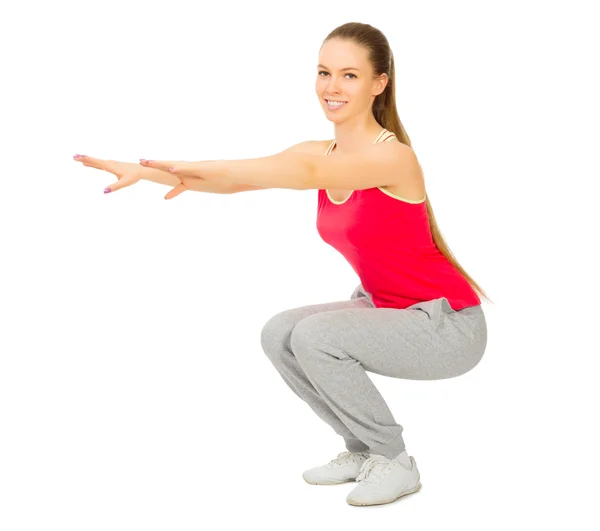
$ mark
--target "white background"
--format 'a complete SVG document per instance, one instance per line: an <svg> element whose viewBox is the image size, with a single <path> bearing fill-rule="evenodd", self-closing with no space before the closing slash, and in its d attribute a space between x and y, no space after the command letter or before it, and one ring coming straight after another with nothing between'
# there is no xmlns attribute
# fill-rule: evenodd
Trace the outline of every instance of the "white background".
<svg viewBox="0 0 600 531"><path fill-rule="evenodd" d="M395 0L373 3L179 2L25 3L3 8L1 111L2 190L0 197L2 268L0 358L0 530L160 530L233 529L244 526L284 529L363 529L373 526L413 529L528 529L541 526L598 529L598 342L597 182L599 177L598 33L591 2L412 2ZM442 232L457 258L494 301L483 305L488 321L488 348L479 366L460 378L431 382L394 379L370 373L403 429L408 452L418 461L424 488L417 494L380 507L352 508L344 500L354 483L330 487L309 486L300 476L305 469L327 462L345 449L341 438L292 393L261 350L260 331L268 319L285 308L348 299L360 281L344 258L320 239L316 229L317 190L276 189L228 195L187 192L167 202L163 198L170 188L150 181L104 196L115 177L73 161L74 153L137 163L139 158L185 160L241 159L271 155L301 141L332 139L334 132L314 93L320 44L330 31L349 20L372 24L387 35L396 61L398 111L423 168L429 196Z"/></svg>

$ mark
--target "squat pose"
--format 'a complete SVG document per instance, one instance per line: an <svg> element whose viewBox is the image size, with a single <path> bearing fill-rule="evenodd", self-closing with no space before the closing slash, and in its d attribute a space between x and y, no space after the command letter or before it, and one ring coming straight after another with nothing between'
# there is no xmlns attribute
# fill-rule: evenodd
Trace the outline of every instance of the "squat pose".
<svg viewBox="0 0 600 531"><path fill-rule="evenodd" d="M228 193L271 188L318 189L317 229L321 238L344 256L362 281L347 300L294 308L274 315L264 326L261 335L261 346L286 384L344 439L346 450L326 464L303 472L304 481L317 485L358 482L345 500L352 505L386 504L420 489L420 476L414 457L407 455L402 430L366 371L401 379L428 380L456 377L474 368L483 356L487 340L487 326L478 293L487 298L484 292L453 257L439 231L426 191L422 171L396 109L394 60L386 36L368 24L347 23L330 32L319 51L315 91L327 119L334 123L335 140L303 142L272 156L254 159L189 162L140 160L140 164L106 161L78 155L74 157L85 165L113 172L119 180L104 191L111 192L145 179L174 186L165 199L170 199L187 190Z"/></svg>

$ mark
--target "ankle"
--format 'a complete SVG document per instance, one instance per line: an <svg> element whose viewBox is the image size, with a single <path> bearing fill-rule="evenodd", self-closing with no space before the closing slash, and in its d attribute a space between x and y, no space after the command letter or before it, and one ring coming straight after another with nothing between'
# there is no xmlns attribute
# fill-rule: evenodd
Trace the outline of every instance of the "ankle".
<svg viewBox="0 0 600 531"><path fill-rule="evenodd" d="M407 467L411 467L412 463L408 454L406 450L404 450L394 458L392 460L397 461L403 464Z"/></svg>

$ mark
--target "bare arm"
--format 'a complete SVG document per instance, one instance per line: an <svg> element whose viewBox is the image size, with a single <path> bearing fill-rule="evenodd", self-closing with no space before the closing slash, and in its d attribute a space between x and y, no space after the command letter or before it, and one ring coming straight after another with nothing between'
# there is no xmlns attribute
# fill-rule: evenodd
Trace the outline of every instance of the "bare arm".
<svg viewBox="0 0 600 531"><path fill-rule="evenodd" d="M242 184L236 183L232 183L234 188L234 189L232 193L234 193L257 190L261 190L270 189L266 187L262 187L254 185Z"/></svg>
<svg viewBox="0 0 600 531"><path fill-rule="evenodd" d="M198 179L197 184L192 190L196 191L225 194L229 194L250 191L270 189L272 187L238 183L223 180L203 181ZM143 179L174 187L178 186L181 181L169 172L149 167L144 167ZM318 141L307 141L291 146L280 153L302 153L321 154L322 148L322 144Z"/></svg>
<svg viewBox="0 0 600 531"><path fill-rule="evenodd" d="M223 194L230 194L245 190L237 189L246 185L239 185L225 181L208 181L200 179L194 179L190 188L188 185L188 190L200 192ZM181 182L177 177L166 171L153 168L140 166L143 170L142 175L142 179L173 187L178 186Z"/></svg>
<svg viewBox="0 0 600 531"><path fill-rule="evenodd" d="M120 189L124 187L133 185L141 180L146 180L166 185L173 188L177 187L181 182L179 178L169 172L154 168L146 167L130 162L123 162L112 160L95 158L84 155L77 155L73 158L87 167L91 167L100 170L116 175L120 182L114 184L110 187L112 191ZM193 179L188 189L194 191L223 194L229 194L252 189L259 189L259 187L239 185L224 181L209 181L200 178Z"/></svg>
<svg viewBox="0 0 600 531"><path fill-rule="evenodd" d="M282 151L281 153L291 153L295 152L298 153L321 154L323 151L322 142L318 141L305 141L290 147ZM257 190L271 189L272 187L238 183L230 183L233 188L233 193Z"/></svg>

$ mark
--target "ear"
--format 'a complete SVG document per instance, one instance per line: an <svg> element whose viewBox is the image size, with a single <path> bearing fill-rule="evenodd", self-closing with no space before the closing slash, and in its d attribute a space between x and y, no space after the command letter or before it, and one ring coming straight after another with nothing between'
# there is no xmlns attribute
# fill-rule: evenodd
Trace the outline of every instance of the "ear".
<svg viewBox="0 0 600 531"><path fill-rule="evenodd" d="M377 96L384 92L385 89L387 85L389 79L387 75L388 74L383 73L375 80L374 85L374 91L373 96Z"/></svg>

